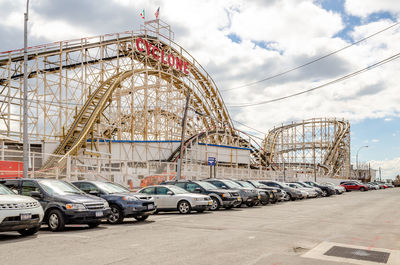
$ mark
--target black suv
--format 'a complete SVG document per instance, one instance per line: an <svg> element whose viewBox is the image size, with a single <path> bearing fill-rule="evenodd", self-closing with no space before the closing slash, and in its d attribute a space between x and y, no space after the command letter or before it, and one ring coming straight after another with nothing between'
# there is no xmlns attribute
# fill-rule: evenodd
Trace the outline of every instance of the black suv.
<svg viewBox="0 0 400 265"><path fill-rule="evenodd" d="M233 180L237 183L243 187L252 189L256 189L259 195L259 201L262 205L266 205L269 204L270 200L274 199L273 198L273 194L269 191L261 189L256 188L251 184L246 181L238 180Z"/></svg>
<svg viewBox="0 0 400 265"><path fill-rule="evenodd" d="M334 187L326 185L319 184L315 182L311 181L304 181L304 183L313 187L316 187L321 189L323 194L321 195L325 197L327 197L336 194L336 191Z"/></svg>
<svg viewBox="0 0 400 265"><path fill-rule="evenodd" d="M243 202L239 205L236 207L240 207L243 203L250 207L257 205L260 199L260 196L256 189L252 189L243 187L231 180L221 179L206 179L201 181L209 182L219 188L224 189L234 189L239 191L240 196Z"/></svg>
<svg viewBox="0 0 400 265"><path fill-rule="evenodd" d="M279 188L283 190L287 193L288 199L291 200L302 199L303 197L301 192L295 189L290 187L284 183L276 181L259 180L261 181L258 181L262 184L272 187L277 188Z"/></svg>
<svg viewBox="0 0 400 265"><path fill-rule="evenodd" d="M270 202L274 204L277 202L284 200L284 194L280 188L274 188L261 183L259 181L255 180L247 180L248 184L249 183L256 188L266 190L271 192L273 196L270 201Z"/></svg>
<svg viewBox="0 0 400 265"><path fill-rule="evenodd" d="M177 181L167 181L160 184L165 185L175 185L193 193L199 193L209 195L213 201L213 203L210 210L217 210L221 207L228 209L235 207L241 204L242 200L240 196L239 191L235 189L219 189L214 185L208 182L199 181L183 180Z"/></svg>
<svg viewBox="0 0 400 265"><path fill-rule="evenodd" d="M18 192L18 194L30 196L38 200L44 209L44 217L43 221L47 223L51 231L60 231L64 229L66 224L87 224L90 228L97 227L110 213L110 209L108 204L105 200L95 196L89 195L80 190L73 185L64 181L52 179L13 179L5 181L4 185Z"/></svg>
<svg viewBox="0 0 400 265"><path fill-rule="evenodd" d="M153 199L142 199L126 188L112 182L90 181L76 181L78 182L71 182L80 189L89 194L101 197L107 201L110 205L111 213L108 217L108 223L115 224L122 223L125 217L126 218L132 217L139 221L143 221L147 219L149 215L153 214L157 210Z"/></svg>

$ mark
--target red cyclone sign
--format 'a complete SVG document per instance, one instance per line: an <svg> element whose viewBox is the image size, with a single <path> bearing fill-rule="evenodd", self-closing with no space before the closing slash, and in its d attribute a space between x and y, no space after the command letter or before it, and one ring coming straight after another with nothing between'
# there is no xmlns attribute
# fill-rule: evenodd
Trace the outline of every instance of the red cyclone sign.
<svg viewBox="0 0 400 265"><path fill-rule="evenodd" d="M141 38L137 38L136 41L136 46L137 50L143 53L147 53L148 57L150 55L155 59L159 61L163 64L168 65L171 67L176 69L187 75L189 74L189 71L188 71L190 64L186 61L177 56L175 56L172 54L166 54L163 50L156 46Z"/></svg>

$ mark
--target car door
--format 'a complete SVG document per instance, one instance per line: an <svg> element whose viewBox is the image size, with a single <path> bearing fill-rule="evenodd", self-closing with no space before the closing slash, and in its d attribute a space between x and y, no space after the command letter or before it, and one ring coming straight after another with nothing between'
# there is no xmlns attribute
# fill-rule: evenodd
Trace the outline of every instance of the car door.
<svg viewBox="0 0 400 265"><path fill-rule="evenodd" d="M163 208L168 209L176 208L177 206L176 198L175 194L172 195L168 194L168 191L172 191L166 187L160 186L158 187L156 187L156 193L155 197L160 201L160 204L157 204L159 208Z"/></svg>
<svg viewBox="0 0 400 265"><path fill-rule="evenodd" d="M49 202L49 199L43 191L42 191L37 182L30 180L22 180L21 187L21 193L19 194L32 197L31 194L31 192L40 192L38 193L42 196L40 198L36 198L35 196L35 199L39 201L43 209L47 209L46 208Z"/></svg>

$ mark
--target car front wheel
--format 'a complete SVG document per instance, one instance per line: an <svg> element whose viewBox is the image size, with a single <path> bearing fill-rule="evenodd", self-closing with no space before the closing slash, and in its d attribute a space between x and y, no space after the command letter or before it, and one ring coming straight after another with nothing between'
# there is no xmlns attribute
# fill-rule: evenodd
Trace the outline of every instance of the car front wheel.
<svg viewBox="0 0 400 265"><path fill-rule="evenodd" d="M365 191L365 189L366 188L362 187L361 186L360 191Z"/></svg>
<svg viewBox="0 0 400 265"><path fill-rule="evenodd" d="M182 214L189 214L191 211L191 207L189 202L184 200L178 203L178 211Z"/></svg>
<svg viewBox="0 0 400 265"><path fill-rule="evenodd" d="M65 222L63 214L58 210L56 209L53 210L52 209L48 215L47 222L47 223L51 231L60 231L64 230L65 226Z"/></svg>
<svg viewBox="0 0 400 265"><path fill-rule="evenodd" d="M219 210L220 206L219 200L217 198L213 197L211 197L212 201L212 206L211 204L210 210L213 211Z"/></svg>
<svg viewBox="0 0 400 265"><path fill-rule="evenodd" d="M110 205L110 210L111 212L107 219L108 223L113 224L119 224L123 222L124 218L123 213L121 209L121 208L116 205Z"/></svg>

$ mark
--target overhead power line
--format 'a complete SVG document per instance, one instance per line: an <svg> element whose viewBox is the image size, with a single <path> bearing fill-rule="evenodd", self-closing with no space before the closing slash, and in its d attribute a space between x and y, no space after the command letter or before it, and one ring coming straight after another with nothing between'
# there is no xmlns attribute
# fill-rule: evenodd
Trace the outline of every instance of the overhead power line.
<svg viewBox="0 0 400 265"><path fill-rule="evenodd" d="M314 63L333 55L338 53L344 50L360 43L375 36L396 26L400 24L400 22L397 22L388 27L385 28L375 33L357 41L352 43L337 50L329 53L318 58L303 64L290 69L285 71L265 78L257 81L246 84L236 87L225 89L220 90L222 91L228 91L250 86L270 80L284 75Z"/></svg>
<svg viewBox="0 0 400 265"><path fill-rule="evenodd" d="M326 83L313 88L296 93L281 97L265 101L263 101L255 103L247 103L236 105L229 105L227 106L233 108L246 107L255 106L280 101L289 98L312 92L314 91L333 84L340 82L353 77L360 74L385 64L397 59L400 58L400 53L391 56L383 60L364 68L357 71L341 77L332 81Z"/></svg>

